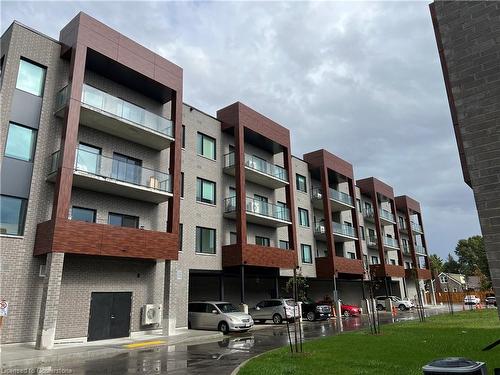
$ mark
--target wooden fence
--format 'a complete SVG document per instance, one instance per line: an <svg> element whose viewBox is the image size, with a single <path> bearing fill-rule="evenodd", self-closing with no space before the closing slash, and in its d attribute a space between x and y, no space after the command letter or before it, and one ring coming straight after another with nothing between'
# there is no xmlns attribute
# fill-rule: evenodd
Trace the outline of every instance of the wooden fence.
<svg viewBox="0 0 500 375"><path fill-rule="evenodd" d="M451 303L462 304L466 295L474 295L480 299L483 304L486 297L493 295L493 291L486 291L474 292L436 292L436 303L448 303L451 299ZM427 295L428 299L430 298L430 295Z"/></svg>

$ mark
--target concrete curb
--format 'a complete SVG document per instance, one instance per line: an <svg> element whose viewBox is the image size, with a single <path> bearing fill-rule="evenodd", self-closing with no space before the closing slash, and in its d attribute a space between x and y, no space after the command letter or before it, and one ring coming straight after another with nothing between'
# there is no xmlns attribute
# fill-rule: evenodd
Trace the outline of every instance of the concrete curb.
<svg viewBox="0 0 500 375"><path fill-rule="evenodd" d="M243 367L250 361L270 352L282 348L280 347L278 348L272 349L256 355L252 357L247 359L241 363L232 371L230 375L237 375L241 369Z"/></svg>
<svg viewBox="0 0 500 375"><path fill-rule="evenodd" d="M124 348L120 345L100 348L91 349L87 347L86 350L72 352L64 351L64 349L53 349L48 351L42 355L36 357L10 360L4 361L2 357L1 366L3 368L25 366L25 367L36 366L42 366L63 360L99 358L110 357L115 355L147 349L153 349L165 346L173 346L183 344L211 342L220 340L223 336L222 332L217 332L209 335L189 337L176 341L175 339L165 344L152 345L145 348L141 347L130 349Z"/></svg>

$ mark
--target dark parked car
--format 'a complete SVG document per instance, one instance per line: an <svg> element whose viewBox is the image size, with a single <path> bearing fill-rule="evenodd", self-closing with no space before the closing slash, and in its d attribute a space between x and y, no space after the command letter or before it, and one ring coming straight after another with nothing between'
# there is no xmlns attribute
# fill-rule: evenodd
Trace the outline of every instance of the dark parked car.
<svg viewBox="0 0 500 375"><path fill-rule="evenodd" d="M320 320L324 320L330 318L331 314L331 306L327 304L317 303L310 301L306 301L302 303L302 317L307 319L309 321Z"/></svg>
<svg viewBox="0 0 500 375"><path fill-rule="evenodd" d="M489 296L485 298L485 304L488 306L497 306L496 296Z"/></svg>

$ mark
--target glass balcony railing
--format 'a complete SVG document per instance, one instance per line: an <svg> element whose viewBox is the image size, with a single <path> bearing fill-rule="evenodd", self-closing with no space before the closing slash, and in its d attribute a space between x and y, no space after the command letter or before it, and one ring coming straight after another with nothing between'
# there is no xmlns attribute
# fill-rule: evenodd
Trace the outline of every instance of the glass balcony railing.
<svg viewBox="0 0 500 375"><path fill-rule="evenodd" d="M372 247L376 247L378 243L377 238L377 236L371 236L367 237L367 245Z"/></svg>
<svg viewBox="0 0 500 375"><path fill-rule="evenodd" d="M256 199L250 197L246 197L245 208L247 213L252 213L260 215L279 220L290 221L290 212L288 207L283 205L278 205ZM236 196L225 198L224 205L224 212L228 213L236 211Z"/></svg>
<svg viewBox="0 0 500 375"><path fill-rule="evenodd" d="M393 247L399 248L398 241L390 237L384 236L384 245L388 246Z"/></svg>
<svg viewBox="0 0 500 375"><path fill-rule="evenodd" d="M173 130L172 121L148 111L143 108L111 95L93 87L84 84L83 86L81 102L87 106L114 116L118 117L141 127L164 134L169 137L173 137ZM69 86L60 90L56 97L56 108L59 109L66 104L69 98Z"/></svg>
<svg viewBox="0 0 500 375"><path fill-rule="evenodd" d="M410 251L408 245L403 245L402 247L403 253L409 255L410 253Z"/></svg>
<svg viewBox="0 0 500 375"><path fill-rule="evenodd" d="M411 222L411 226L412 230L418 232L422 233L423 232L422 227L422 226L417 223L413 222Z"/></svg>
<svg viewBox="0 0 500 375"><path fill-rule="evenodd" d="M386 219L386 220L394 222L395 221L394 216L392 213L384 209L381 209L380 212L380 217Z"/></svg>
<svg viewBox="0 0 500 375"><path fill-rule="evenodd" d="M416 253L425 255L426 254L425 249L423 246L419 245L415 245L415 251Z"/></svg>
<svg viewBox="0 0 500 375"><path fill-rule="evenodd" d="M354 227L347 225L334 222L333 223L333 230L334 234L338 234L351 237L356 237L356 230Z"/></svg>
<svg viewBox="0 0 500 375"><path fill-rule="evenodd" d="M330 187L329 192L330 198L337 201L344 203L348 205L353 206L353 201L352 197L348 194L338 191Z"/></svg>
<svg viewBox="0 0 500 375"><path fill-rule="evenodd" d="M167 192L172 192L171 175L161 172L115 159L103 156L99 154L83 150L77 150L75 162L75 171L81 172L99 177L127 183L156 190ZM59 165L59 150L51 155L50 166L50 173L54 173L57 169Z"/></svg>
<svg viewBox="0 0 500 375"><path fill-rule="evenodd" d="M363 210L363 216L364 218L373 220L374 218L374 212L372 208L368 208L366 206Z"/></svg>
<svg viewBox="0 0 500 375"><path fill-rule="evenodd" d="M282 167L271 163L267 161L257 157L251 155L245 154L245 166L249 168L265 174L271 177L273 177L285 182L288 182L288 174L286 170ZM224 156L224 167L231 167L235 165L235 152L230 152Z"/></svg>

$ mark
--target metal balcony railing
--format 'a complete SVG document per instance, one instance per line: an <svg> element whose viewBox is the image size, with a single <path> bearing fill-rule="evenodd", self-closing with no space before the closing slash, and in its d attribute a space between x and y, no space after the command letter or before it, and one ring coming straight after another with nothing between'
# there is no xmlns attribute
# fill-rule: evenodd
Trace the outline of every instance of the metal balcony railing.
<svg viewBox="0 0 500 375"><path fill-rule="evenodd" d="M376 236L370 236L368 237L367 238L367 245L373 247L377 246L378 241Z"/></svg>
<svg viewBox="0 0 500 375"><path fill-rule="evenodd" d="M353 206L353 201L352 197L348 194L338 191L330 187L329 192L330 198L337 201L344 203L348 205Z"/></svg>
<svg viewBox="0 0 500 375"><path fill-rule="evenodd" d="M96 88L84 84L83 86L81 102L87 106L125 120L141 127L164 134L169 137L173 137L173 126L171 121L163 117L148 111L138 106L104 92ZM56 99L56 109L59 110L68 102L70 90L68 85L58 92Z"/></svg>
<svg viewBox="0 0 500 375"><path fill-rule="evenodd" d="M398 243L396 239L390 237L384 236L384 245L385 245L393 247L399 247Z"/></svg>
<svg viewBox="0 0 500 375"><path fill-rule="evenodd" d="M363 216L364 218L373 220L374 218L374 212L372 208L366 208L366 206L363 210Z"/></svg>
<svg viewBox="0 0 500 375"><path fill-rule="evenodd" d="M129 163L84 150L76 150L75 171L117 181L166 192L172 192L171 176L169 174ZM59 150L51 155L49 174L56 172L59 165Z"/></svg>
<svg viewBox="0 0 500 375"><path fill-rule="evenodd" d="M415 252L419 254L425 255L426 253L425 248L423 246L419 245L415 245Z"/></svg>
<svg viewBox="0 0 500 375"><path fill-rule="evenodd" d="M357 237L356 229L354 227L347 225L334 222L333 221L332 227L333 225L333 233L351 237Z"/></svg>
<svg viewBox="0 0 500 375"><path fill-rule="evenodd" d="M408 245L403 245L402 247L403 253L409 255L410 253L410 251Z"/></svg>
<svg viewBox="0 0 500 375"><path fill-rule="evenodd" d="M257 157L251 155L245 154L245 166L249 168L285 182L288 182L288 174L286 170L282 167L269 162ZM235 165L235 155L234 151L224 155L224 167L231 167Z"/></svg>
<svg viewBox="0 0 500 375"><path fill-rule="evenodd" d="M422 233L423 232L422 227L422 226L417 223L413 222L411 222L411 226L412 230L418 232Z"/></svg>
<svg viewBox="0 0 500 375"><path fill-rule="evenodd" d="M395 221L394 214L384 209L381 209L380 212L380 217L386 219L386 220L394 222Z"/></svg>
<svg viewBox="0 0 500 375"><path fill-rule="evenodd" d="M252 213L280 220L286 221L290 221L290 212L288 207L274 204L259 200L250 197L246 197L245 208L247 213ZM236 196L232 197L225 198L224 203L224 212L227 213L232 212L236 210Z"/></svg>

